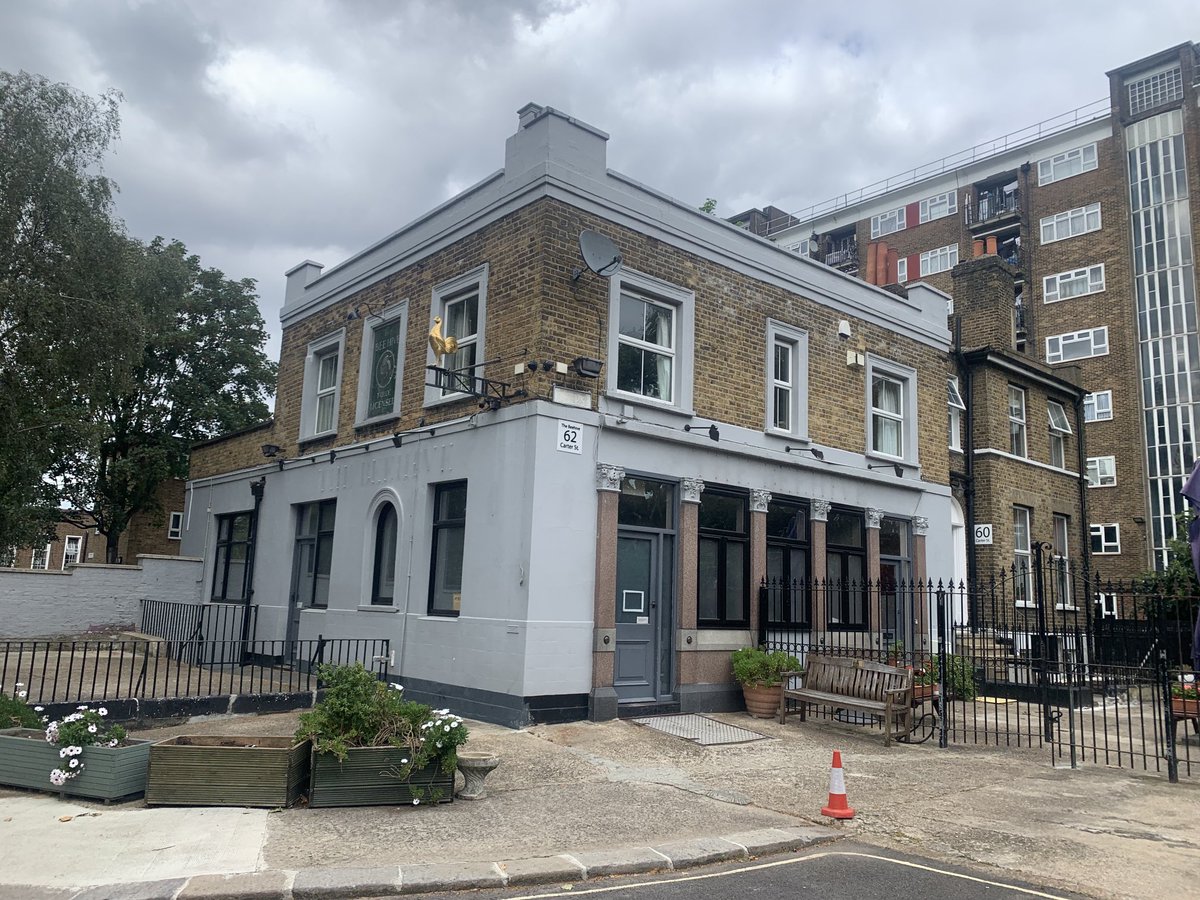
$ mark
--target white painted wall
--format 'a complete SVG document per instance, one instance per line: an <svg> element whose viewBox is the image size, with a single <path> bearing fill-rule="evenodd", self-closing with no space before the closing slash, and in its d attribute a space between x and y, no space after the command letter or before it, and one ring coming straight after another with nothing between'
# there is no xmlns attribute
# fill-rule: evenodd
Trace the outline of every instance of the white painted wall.
<svg viewBox="0 0 1200 900"><path fill-rule="evenodd" d="M89 630L115 626L130 627L140 622L140 600L148 599L198 603L202 560L195 558L160 556L139 556L138 566L116 566L97 564L76 565L61 573L6 569L0 569L0 638L24 638L42 636L82 634Z"/></svg>

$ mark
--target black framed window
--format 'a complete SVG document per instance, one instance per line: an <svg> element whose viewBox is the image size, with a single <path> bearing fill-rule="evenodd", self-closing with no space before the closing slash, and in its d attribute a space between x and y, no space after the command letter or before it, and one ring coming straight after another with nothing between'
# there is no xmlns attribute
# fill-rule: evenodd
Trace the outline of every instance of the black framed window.
<svg viewBox="0 0 1200 900"><path fill-rule="evenodd" d="M429 606L429 615L456 616L460 614L467 500L467 481L461 481L435 485Z"/></svg>
<svg viewBox="0 0 1200 900"><path fill-rule="evenodd" d="M866 551L865 546L865 522L862 510L841 509L830 509L827 525L827 566L826 611L828 618L828 627L832 630L866 630L869 624L865 578Z"/></svg>
<svg viewBox="0 0 1200 900"><path fill-rule="evenodd" d="M215 547L215 564L211 600L215 602L245 602L247 566L250 552L252 512L247 511L217 516L217 537Z"/></svg>
<svg viewBox="0 0 1200 900"><path fill-rule="evenodd" d="M390 503L384 503L380 510L375 527L375 545L371 601L371 605L390 605L394 603L398 525L398 519L395 507Z"/></svg>
<svg viewBox="0 0 1200 900"><path fill-rule="evenodd" d="M748 493L726 489L705 487L699 506L698 572L698 624L703 627L746 627L749 622L748 610L749 554L748 527Z"/></svg>
<svg viewBox="0 0 1200 900"><path fill-rule="evenodd" d="M809 574L809 522L807 502L773 497L768 506L766 522L767 554L767 577L769 593L768 621L774 624L810 627L811 607L807 581Z"/></svg>
<svg viewBox="0 0 1200 900"><path fill-rule="evenodd" d="M298 506L296 550L300 557L296 583L298 602L304 606L323 608L328 606L333 541L336 513L336 500L326 500Z"/></svg>

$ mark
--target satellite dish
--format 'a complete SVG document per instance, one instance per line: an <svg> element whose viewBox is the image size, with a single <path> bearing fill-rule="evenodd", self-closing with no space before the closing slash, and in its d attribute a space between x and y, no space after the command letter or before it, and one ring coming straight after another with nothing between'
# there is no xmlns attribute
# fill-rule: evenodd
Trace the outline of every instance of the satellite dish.
<svg viewBox="0 0 1200 900"><path fill-rule="evenodd" d="M593 230L583 230L579 237L580 252L585 264L590 271L604 278L609 278L619 270L622 264L622 257L616 245L607 237ZM572 272L572 281L577 280L584 270L577 268Z"/></svg>

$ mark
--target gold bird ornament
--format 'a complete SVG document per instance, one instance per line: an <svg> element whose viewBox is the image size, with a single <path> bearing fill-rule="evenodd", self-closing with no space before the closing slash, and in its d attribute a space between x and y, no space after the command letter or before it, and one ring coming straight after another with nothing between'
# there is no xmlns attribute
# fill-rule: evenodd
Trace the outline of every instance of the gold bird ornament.
<svg viewBox="0 0 1200 900"><path fill-rule="evenodd" d="M437 366L441 367L443 357L448 354L452 354L457 350L458 344L454 336L444 337L442 333L442 320L441 316L435 316L433 326L429 334L429 343L434 353Z"/></svg>

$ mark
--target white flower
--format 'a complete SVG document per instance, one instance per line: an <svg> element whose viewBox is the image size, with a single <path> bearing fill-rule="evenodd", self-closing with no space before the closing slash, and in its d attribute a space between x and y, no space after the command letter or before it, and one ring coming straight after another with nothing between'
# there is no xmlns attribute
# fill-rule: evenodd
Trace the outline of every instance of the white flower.
<svg viewBox="0 0 1200 900"><path fill-rule="evenodd" d="M402 759L401 760L401 764L408 764L409 760L406 758Z"/></svg>
<svg viewBox="0 0 1200 900"><path fill-rule="evenodd" d="M59 752L60 758L65 758L70 755L68 748L62 748Z"/></svg>
<svg viewBox="0 0 1200 900"><path fill-rule="evenodd" d="M78 759L73 758L68 762L69 767L73 769L79 767L80 763Z"/></svg>
<svg viewBox="0 0 1200 900"><path fill-rule="evenodd" d="M78 707L77 705L77 710L81 711L85 711L89 708L85 705L79 705Z"/></svg>
<svg viewBox="0 0 1200 900"><path fill-rule="evenodd" d="M446 725L443 730L448 733L451 729L450 725Z"/></svg>
<svg viewBox="0 0 1200 900"><path fill-rule="evenodd" d="M40 713L44 711L44 707L39 705L34 707L35 712L39 712Z"/></svg>
<svg viewBox="0 0 1200 900"><path fill-rule="evenodd" d="M116 739L112 739L107 742L106 746L111 747L115 747L118 745L118 741Z"/></svg>
<svg viewBox="0 0 1200 900"><path fill-rule="evenodd" d="M97 710L99 716L106 717L108 714L107 708L102 707Z"/></svg>
<svg viewBox="0 0 1200 900"><path fill-rule="evenodd" d="M71 746L67 748L70 755L77 756L81 754L83 748L80 746Z"/></svg>
<svg viewBox="0 0 1200 900"><path fill-rule="evenodd" d="M419 802L420 804L419 798L414 798L412 802L414 806L419 805Z"/></svg>
<svg viewBox="0 0 1200 900"><path fill-rule="evenodd" d="M440 749L444 745L440 741L436 743L436 747Z"/></svg>
<svg viewBox="0 0 1200 900"><path fill-rule="evenodd" d="M88 733L95 734L98 730L96 724L90 724L88 727Z"/></svg>
<svg viewBox="0 0 1200 900"><path fill-rule="evenodd" d="M20 699L26 699L28 692L23 690L17 692L17 697Z"/></svg>
<svg viewBox="0 0 1200 900"><path fill-rule="evenodd" d="M59 786L63 785L67 779L67 775L63 770L55 768L50 772L50 779L53 784Z"/></svg>

